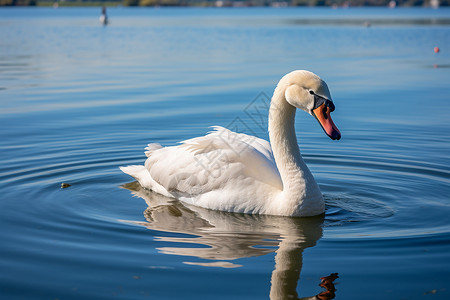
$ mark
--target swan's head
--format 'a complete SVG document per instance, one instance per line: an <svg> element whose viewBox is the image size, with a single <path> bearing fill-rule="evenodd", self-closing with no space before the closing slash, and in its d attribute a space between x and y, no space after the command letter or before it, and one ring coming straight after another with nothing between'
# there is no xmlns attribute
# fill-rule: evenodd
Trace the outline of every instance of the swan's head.
<svg viewBox="0 0 450 300"><path fill-rule="evenodd" d="M305 111L315 117L318 121L327 135L334 140L339 140L341 136L340 132L333 121L330 114L335 108L327 84L318 76L308 71L294 71L284 76L282 81L285 85L285 98L288 103L297 108Z"/></svg>

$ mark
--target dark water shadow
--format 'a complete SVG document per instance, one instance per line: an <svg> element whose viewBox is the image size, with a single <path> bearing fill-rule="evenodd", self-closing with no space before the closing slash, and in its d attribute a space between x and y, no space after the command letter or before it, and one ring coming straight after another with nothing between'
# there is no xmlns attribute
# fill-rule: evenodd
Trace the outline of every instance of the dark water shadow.
<svg viewBox="0 0 450 300"><path fill-rule="evenodd" d="M275 252L275 264L271 277L270 299L274 300L291 299L298 299L297 287L303 262L303 253L304 249L315 246L318 240L322 237L324 217L302 218L251 215L221 212L185 205L179 201L167 198L142 188L137 182L132 182L121 187L130 190L132 194L145 200L148 206L144 213L146 222L127 221L161 233L155 240L167 242L172 242L174 246L157 248L160 253L175 255L191 258L185 264L207 267L237 268L243 266L234 260L264 255ZM321 278L320 286L326 290L317 295L300 299L332 299L336 296L333 281L338 277L336 273Z"/></svg>

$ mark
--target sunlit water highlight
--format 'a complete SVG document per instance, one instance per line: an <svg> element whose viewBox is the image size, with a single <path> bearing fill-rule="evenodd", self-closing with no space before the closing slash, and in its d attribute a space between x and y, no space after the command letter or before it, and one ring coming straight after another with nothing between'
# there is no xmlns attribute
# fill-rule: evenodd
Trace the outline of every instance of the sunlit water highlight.
<svg viewBox="0 0 450 300"><path fill-rule="evenodd" d="M101 9L0 9L0 14L0 191L0 268L0 297L7 299L253 299L311 297L324 291L319 278L337 272L336 299L446 299L450 297L449 155L450 75L450 15L448 9L339 9L109 9L110 25L103 27L97 22ZM149 141L169 145L206 133L211 125L219 125L267 138L264 108L280 76L294 69L309 69L326 79L337 107L333 116L344 137L338 142L330 141L312 118L299 112L296 124L301 151L325 195L327 210L325 217L305 219L230 214L189 207L140 188L118 169L118 165L141 164L145 158L142 150ZM61 183L71 183L70 187L61 190ZM439 54L433 52L435 46L442 48Z"/></svg>

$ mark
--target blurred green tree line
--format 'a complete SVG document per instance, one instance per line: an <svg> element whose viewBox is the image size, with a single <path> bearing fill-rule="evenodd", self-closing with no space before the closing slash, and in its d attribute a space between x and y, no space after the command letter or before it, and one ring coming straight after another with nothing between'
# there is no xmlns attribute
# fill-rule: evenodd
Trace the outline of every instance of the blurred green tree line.
<svg viewBox="0 0 450 300"><path fill-rule="evenodd" d="M117 6L121 5L126 6L387 6L391 0L115 0L91 0L56 0L0 0L0 6L34 6L38 5L45 6L50 6L56 3L61 6ZM399 6L431 6L431 2L436 0L398 0L394 2ZM440 6L450 6L450 0L438 0Z"/></svg>

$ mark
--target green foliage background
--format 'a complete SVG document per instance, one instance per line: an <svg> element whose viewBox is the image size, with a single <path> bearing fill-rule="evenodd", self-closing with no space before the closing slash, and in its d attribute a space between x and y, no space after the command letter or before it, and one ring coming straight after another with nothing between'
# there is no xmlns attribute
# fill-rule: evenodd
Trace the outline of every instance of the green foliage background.
<svg viewBox="0 0 450 300"><path fill-rule="evenodd" d="M56 0L0 0L0 6L51 6L56 2L60 6L144 6L215 6L216 0L107 0L103 1L99 0L68 0L62 1ZM390 0L222 0L224 6L232 6L235 4L241 4L238 6L270 6L279 3L286 4L290 6L330 6L335 5L340 6L344 5L355 6L387 6ZM398 6L430 6L430 0L396 0ZM440 0L440 6L450 6L450 0Z"/></svg>

